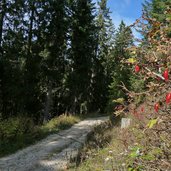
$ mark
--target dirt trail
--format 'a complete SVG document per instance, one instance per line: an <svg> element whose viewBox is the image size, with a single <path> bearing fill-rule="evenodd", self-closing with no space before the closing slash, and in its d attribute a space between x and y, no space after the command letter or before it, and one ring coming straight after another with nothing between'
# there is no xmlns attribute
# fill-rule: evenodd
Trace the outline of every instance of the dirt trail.
<svg viewBox="0 0 171 171"><path fill-rule="evenodd" d="M108 121L110 119L107 117L99 117L97 118L92 118L84 120L76 124L69 129L60 132L56 134L53 134L42 140L36 144L26 148L16 153L6 157L2 158L0 158L0 171L57 171L65 169L68 165L71 158L73 158L77 156L78 152L83 146L86 140L88 134L92 131L94 127Z"/></svg>

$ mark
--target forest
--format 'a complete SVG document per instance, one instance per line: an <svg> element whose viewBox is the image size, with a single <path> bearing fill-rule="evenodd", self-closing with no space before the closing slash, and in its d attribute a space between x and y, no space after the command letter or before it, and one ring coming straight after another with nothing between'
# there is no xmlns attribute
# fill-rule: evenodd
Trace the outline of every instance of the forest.
<svg viewBox="0 0 171 171"><path fill-rule="evenodd" d="M40 123L60 114L65 113L75 114L93 112L104 112L109 98L109 85L112 84L115 71L119 69L118 63L121 55L124 58L128 58L129 55L123 49L133 44L133 40L131 30L122 22L116 31L110 17L110 11L106 5L106 0L98 1L98 7L90 0L82 0L78 1L66 0L62 0L48 1L44 0L32 1L13 1L3 0L1 3L0 28L0 63L1 67L0 84L0 115L1 119L6 119L10 117L18 116L29 117L33 118L35 123ZM127 80L127 75L123 78L117 78L118 82L121 80ZM120 74L128 71L122 71L116 77L123 77Z"/></svg>
<svg viewBox="0 0 171 171"><path fill-rule="evenodd" d="M81 115L85 116L91 113L112 114L117 111L120 107L125 110L129 104L135 103L136 107L147 101L146 96L153 96L152 103L152 113L157 113L161 110L168 115L170 111L170 104L171 94L167 94L166 101L167 106L164 106L163 100L165 93L170 91L171 56L170 49L171 27L171 0L154 0L144 1L142 16L131 25L127 26L123 20L116 29L111 17L111 12L107 4L107 0L100 0L96 3L92 0L1 0L0 5L0 141L0 152L4 155L4 144L10 144L11 140L22 141L21 134L30 134L34 127L41 126L65 113L68 117ZM154 116L150 127L161 121L167 122L167 129L170 122L170 115L163 118ZM141 39L133 37L133 28L141 34ZM21 144L9 150L9 154L17 149L26 146ZM141 120L141 118L135 110L133 115ZM34 132L33 137L39 136ZM140 110L144 111L144 107Z"/></svg>

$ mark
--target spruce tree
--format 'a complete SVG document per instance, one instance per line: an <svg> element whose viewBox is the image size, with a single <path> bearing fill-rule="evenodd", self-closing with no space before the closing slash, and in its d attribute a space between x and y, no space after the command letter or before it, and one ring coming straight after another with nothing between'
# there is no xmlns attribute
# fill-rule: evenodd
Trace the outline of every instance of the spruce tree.
<svg viewBox="0 0 171 171"><path fill-rule="evenodd" d="M143 7L144 15L148 18L147 20L147 31L148 33L148 29L152 27L151 21L149 20L148 20L149 18L154 19L160 22L162 22L163 27L165 25L169 25L169 28L171 28L170 17L171 19L171 14L169 13L166 14L166 11L169 11L169 9L171 5L171 1L169 0L149 0L151 1L146 1L143 3ZM171 29L168 29L168 36L171 36ZM144 35L146 38L146 33Z"/></svg>
<svg viewBox="0 0 171 171"><path fill-rule="evenodd" d="M45 26L46 31L44 31L43 36L45 41L44 46L44 50L40 53L43 58L42 61L42 66L43 88L45 97L44 102L44 119L46 120L50 118L52 116L57 115L60 111L61 106L63 106L63 98L64 84L63 86L65 73L66 63L66 53L67 45L68 37L67 39L68 24L68 20L66 8L67 8L67 1L65 0L54 0L46 3L49 5L44 6L44 11L50 15L47 16L45 15L44 19L46 23ZM42 27L44 27L43 24Z"/></svg>
<svg viewBox="0 0 171 171"><path fill-rule="evenodd" d="M22 100L22 94L21 90L23 86L22 85L22 59L24 52L23 45L24 47L24 34L23 27L21 23L23 22L24 14L23 2L17 3L14 1L7 2L4 0L2 4L4 7L2 8L1 15L1 30L0 28L1 34L1 46L2 50L1 57L1 91L1 110L3 117L16 116L18 113L22 113L23 109ZM21 89L17 88L21 86Z"/></svg>
<svg viewBox="0 0 171 171"><path fill-rule="evenodd" d="M93 83L92 88L93 86L93 91L92 91L94 103L92 103L94 110L97 109L101 111L101 113L104 109L107 101L108 91L108 84L110 83L111 77L110 79L110 74L111 70L109 70L108 63L110 51L113 45L114 38L114 34L115 30L114 31L114 26L110 17L110 11L108 7L107 6L107 0L100 0L102 1L98 1L97 15L96 20L98 30L97 39L97 44L96 55L94 59L93 71L94 75L93 79Z"/></svg>
<svg viewBox="0 0 171 171"><path fill-rule="evenodd" d="M149 1L145 1L143 4L143 9L145 12L148 18L149 17L154 18L158 20L158 21L165 22L166 17L165 12L167 9L167 7L171 6L171 1L169 0L151 0Z"/></svg>
<svg viewBox="0 0 171 171"><path fill-rule="evenodd" d="M91 0L77 0L79 1L74 1L72 4L72 13L71 38L71 48L69 49L70 53L70 58L69 56L71 70L68 78L69 98L69 102L68 107L69 108L71 113L79 113L82 105L85 104L86 108L88 108L88 106L91 102L91 86L90 86L92 75L92 64L95 53L95 37L96 29L94 19L95 18L94 13L94 5Z"/></svg>
<svg viewBox="0 0 171 171"><path fill-rule="evenodd" d="M25 14L27 17L24 23L25 24L26 32L26 50L24 66L24 101L24 111L27 115L28 116L34 118L34 122L38 122L41 117L42 109L41 99L40 80L40 72L41 72L40 68L41 58L39 54L40 53L39 42L38 43L39 38L38 37L39 27L38 22L39 24L39 16L40 2L31 0L32 1L28 1L24 2L28 5L25 6Z"/></svg>
<svg viewBox="0 0 171 171"><path fill-rule="evenodd" d="M129 53L125 49L133 45L133 38L131 29L125 25L125 24L122 20L117 31L115 39L115 43L114 50L113 48L111 55L111 59L114 61L111 61L111 68L113 68L112 77L112 82L110 85L110 99L109 104L111 104L112 100L115 99L123 97L123 98L127 98L125 95L125 94L119 86L120 84L121 86L122 82L129 88L129 86L130 72L128 68L124 68L126 67L122 64L122 61L129 58Z"/></svg>

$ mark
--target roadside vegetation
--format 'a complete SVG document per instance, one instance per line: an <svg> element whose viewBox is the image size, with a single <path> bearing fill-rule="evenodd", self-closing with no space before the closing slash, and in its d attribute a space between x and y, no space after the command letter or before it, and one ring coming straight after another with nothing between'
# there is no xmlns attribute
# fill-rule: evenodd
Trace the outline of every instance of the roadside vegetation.
<svg viewBox="0 0 171 171"><path fill-rule="evenodd" d="M163 1L155 0L157 1L147 2L144 5L144 12L143 16L130 26L136 28L141 28L141 31L143 38L138 46L127 48L131 55L129 59L122 61L122 65L129 67L132 72L131 85L131 89L122 82L120 86L127 96L127 105L124 98L118 98L111 101L116 105L112 114L112 115L130 118L132 122L129 128L125 128L121 129L120 126L115 128L111 132L112 138L110 142L106 144L106 147L101 148L98 144L95 149L88 148L85 156L88 158L72 170L85 171L89 171L93 170L98 171L104 170L111 171L119 171L123 170L136 171L162 171L171 170L171 132L170 128L171 120L171 55L170 47L171 39L171 16L170 1Z"/></svg>
<svg viewBox="0 0 171 171"><path fill-rule="evenodd" d="M42 125L35 125L32 119L30 118L21 118L23 117L17 118L11 118L0 122L0 157L16 152L16 151L33 144L42 139L46 137L50 134L56 133L61 130L66 129L70 127L81 120L81 117L77 116L71 116L61 115L61 116L53 118L53 119L46 123Z"/></svg>
<svg viewBox="0 0 171 171"><path fill-rule="evenodd" d="M118 29L115 29L110 14L110 10L107 6L107 0L101 0L96 4L91 0L80 0L76 1L70 0L52 0L36 1L25 0L17 2L14 0L3 0L0 4L0 35L0 156L7 155L34 143L51 133L53 133L70 126L76 122L81 118L89 117L89 113L93 113L91 117L95 117L97 113L106 113L113 108L111 99L121 96L126 97L117 85L122 81L127 85L129 84L124 80L129 80L129 73L127 69L123 69L119 63L123 59L129 58L129 54L123 49L133 44L132 31L122 20ZM59 116L63 114L68 116ZM78 118L75 114L79 114Z"/></svg>
<svg viewBox="0 0 171 171"><path fill-rule="evenodd" d="M143 15L128 27L123 20L116 30L110 17L110 11L107 7L107 0L101 0L95 5L92 0L85 1L81 0L75 1L70 0L34 2L27 0L22 1L17 4L12 0L8 3L4 0L1 4L2 14L0 18L0 157L7 155L34 143L52 133L68 128L82 119L88 117L88 113L93 113L91 116L96 116L94 113L108 113L113 118L129 117L132 121L130 128L120 129L120 121L114 120L114 127L104 128L97 128L90 137L89 141L71 168L71 170L90 171L99 171L103 170L118 171L124 170L135 171L171 171L171 51L171 0L157 0L145 1L143 5ZM135 39L132 34L132 28L141 33L141 38ZM138 44L134 44L135 40Z"/></svg>

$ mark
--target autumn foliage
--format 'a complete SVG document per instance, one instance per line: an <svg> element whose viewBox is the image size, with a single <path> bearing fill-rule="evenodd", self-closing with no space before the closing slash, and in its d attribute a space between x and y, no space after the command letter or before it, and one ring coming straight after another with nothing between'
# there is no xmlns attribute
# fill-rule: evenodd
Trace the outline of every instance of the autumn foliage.
<svg viewBox="0 0 171 171"><path fill-rule="evenodd" d="M130 155L134 153L130 150L129 156L132 160L128 160L128 165L131 169L136 170L171 170L171 128L170 130L171 122L171 39L169 31L170 30L171 14L171 10L169 7L165 12L166 16L168 16L164 22L156 21L158 20L145 17L144 16L135 22L135 23L131 26L135 28L141 25L142 30L141 30L144 35L143 40L140 40L140 45L132 47L127 49L133 56L125 62L127 65L131 66L133 72L139 79L143 79L145 83L145 91L137 93L127 89L123 84L122 87L125 91L129 97L129 102L134 103L135 101L135 96L145 96L143 104L139 104L139 108L137 104L137 106L129 112L135 119L137 119L139 124L135 126L140 132L136 136L133 141L136 146L135 156ZM147 29L147 23L151 25ZM133 134L132 129L129 134ZM141 138L137 137L141 134Z"/></svg>

